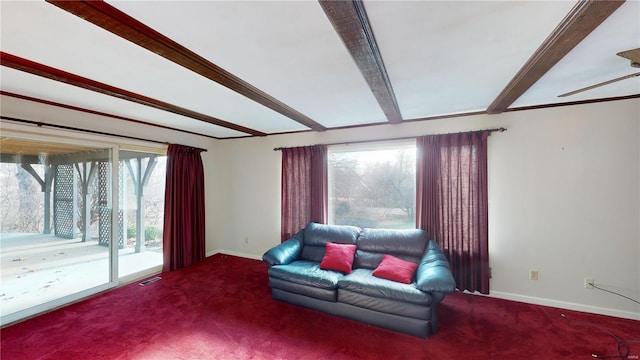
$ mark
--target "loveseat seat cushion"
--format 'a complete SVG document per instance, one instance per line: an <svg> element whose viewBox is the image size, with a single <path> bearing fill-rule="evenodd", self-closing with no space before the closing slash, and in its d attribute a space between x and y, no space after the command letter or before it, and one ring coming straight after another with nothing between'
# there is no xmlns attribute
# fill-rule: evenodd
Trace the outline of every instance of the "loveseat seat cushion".
<svg viewBox="0 0 640 360"><path fill-rule="evenodd" d="M339 288L338 293L337 301L362 308L394 315L424 320L430 320L432 317L432 306L428 306L389 299L370 296Z"/></svg>
<svg viewBox="0 0 640 360"><path fill-rule="evenodd" d="M331 225L312 223L307 224L304 230L303 243L302 251L300 255L300 259L318 262L321 262L325 254L326 243L356 244L356 240L360 231L359 227L343 225Z"/></svg>
<svg viewBox="0 0 640 360"><path fill-rule="evenodd" d="M430 305L432 302L431 294L420 291L412 284L405 284L372 276L372 271L368 269L355 269L352 273L344 276L338 283L339 289L344 289L353 292L377 298L382 298L405 302L422 305Z"/></svg>
<svg viewBox="0 0 640 360"><path fill-rule="evenodd" d="M300 295L325 301L333 302L337 302L337 289L325 289L296 283L272 277L269 277L269 285L272 289L293 294Z"/></svg>
<svg viewBox="0 0 640 360"><path fill-rule="evenodd" d="M353 267L356 268L375 269L380 263L385 254L392 255L398 258L416 263L419 262L427 246L428 240L427 232L419 229L392 230L388 229L372 229L366 228L361 230L357 240L358 249L356 255Z"/></svg>
<svg viewBox="0 0 640 360"><path fill-rule="evenodd" d="M332 290L337 288L338 281L345 276L339 272L328 270L323 270L319 268L319 263L311 261L298 260L286 265L276 265L269 268L268 273L270 277L303 285L324 289L328 289Z"/></svg>

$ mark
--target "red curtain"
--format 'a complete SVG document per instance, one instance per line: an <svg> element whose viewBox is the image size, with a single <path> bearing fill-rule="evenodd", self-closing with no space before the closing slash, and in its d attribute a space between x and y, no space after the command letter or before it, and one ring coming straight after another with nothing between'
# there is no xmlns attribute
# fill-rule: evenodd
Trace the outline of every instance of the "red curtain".
<svg viewBox="0 0 640 360"><path fill-rule="evenodd" d="M164 260L163 271L172 271L195 263L205 258L205 231L204 174L202 160L200 154L203 150L172 144L168 146L167 159L164 220L163 247L163 254Z"/></svg>
<svg viewBox="0 0 640 360"><path fill-rule="evenodd" d="M427 231L440 245L450 261L452 271L459 290L477 291L484 294L489 294L488 218L487 161L487 138L490 131L424 136L417 139L418 152L417 165L417 201L416 208L418 227Z"/></svg>
<svg viewBox="0 0 640 360"><path fill-rule="evenodd" d="M327 193L327 147L323 145L286 148L282 149L281 217L281 241L287 240L310 222L326 223L328 198Z"/></svg>

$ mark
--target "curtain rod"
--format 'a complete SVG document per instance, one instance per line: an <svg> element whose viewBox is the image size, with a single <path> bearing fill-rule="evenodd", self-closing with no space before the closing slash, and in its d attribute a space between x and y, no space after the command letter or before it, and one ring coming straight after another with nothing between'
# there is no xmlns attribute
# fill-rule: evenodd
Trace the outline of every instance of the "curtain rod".
<svg viewBox="0 0 640 360"><path fill-rule="evenodd" d="M4 116L0 116L0 119L29 124L35 125L38 127L49 127L83 132L95 134L111 136L129 139L149 142L161 144L165 145L169 145L172 143L137 137L126 135L121 135L105 132L93 130L79 128L68 126L61 125L51 124L30 120L16 118ZM174 144L177 145L188 147L205 152L209 151L206 149L186 145Z"/></svg>
<svg viewBox="0 0 640 360"><path fill-rule="evenodd" d="M340 145L344 145L364 143L375 142L390 141L401 140L414 139L419 136L406 136L404 137L400 137L380 139L368 140L363 140L347 142L342 142L322 144L314 144L317 145L323 145L327 146ZM469 131L472 132L487 131L491 133L496 132L503 132L508 130L503 127L499 127L501 128L485 129L486 130ZM273 149L275 151L279 151L288 147L278 147ZM457 132L460 133L466 133L464 132ZM447 133L450 134L456 134L454 133Z"/></svg>

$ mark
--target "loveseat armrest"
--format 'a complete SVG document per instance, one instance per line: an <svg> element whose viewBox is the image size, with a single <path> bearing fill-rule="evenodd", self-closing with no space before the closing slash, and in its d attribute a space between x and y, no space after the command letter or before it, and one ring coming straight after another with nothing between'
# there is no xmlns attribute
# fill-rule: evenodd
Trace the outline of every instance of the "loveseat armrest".
<svg viewBox="0 0 640 360"><path fill-rule="evenodd" d="M276 265L283 265L288 264L298 258L301 252L303 244L303 238L304 230L301 230L291 238L280 244L270 249L263 254L262 260L266 262L271 266Z"/></svg>
<svg viewBox="0 0 640 360"><path fill-rule="evenodd" d="M430 292L451 293L455 291L456 287L455 281L451 272L449 263L439 246L434 240L430 240L416 272L416 287L425 292Z"/></svg>

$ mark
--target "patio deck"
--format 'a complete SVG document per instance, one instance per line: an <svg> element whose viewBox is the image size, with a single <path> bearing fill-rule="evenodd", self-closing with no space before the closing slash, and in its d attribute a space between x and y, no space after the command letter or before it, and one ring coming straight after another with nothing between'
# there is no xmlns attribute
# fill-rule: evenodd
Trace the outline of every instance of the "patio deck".
<svg viewBox="0 0 640 360"><path fill-rule="evenodd" d="M82 291L108 282L109 278L109 252L107 247L99 245L97 240L83 242L79 239L67 239L41 234L0 234L0 315L4 316L62 297L71 293ZM162 264L162 253L160 249L135 253L133 248L119 249L119 274L121 278Z"/></svg>

